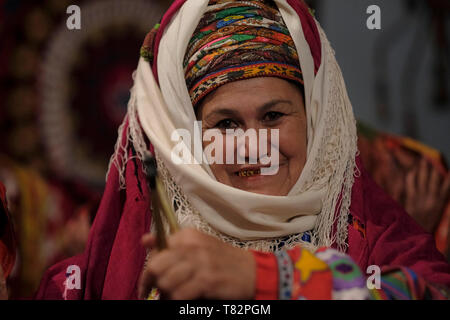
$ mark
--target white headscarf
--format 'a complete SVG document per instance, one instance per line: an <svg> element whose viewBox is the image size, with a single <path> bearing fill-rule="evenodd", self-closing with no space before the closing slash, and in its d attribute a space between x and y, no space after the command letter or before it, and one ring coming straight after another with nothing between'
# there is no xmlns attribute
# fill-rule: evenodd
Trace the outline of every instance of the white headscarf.
<svg viewBox="0 0 450 320"><path fill-rule="evenodd" d="M276 249L281 239L289 246L301 243L301 234L309 230L312 236L311 247L330 246L336 241L339 250L345 251L347 233L347 220L355 169L356 143L356 127L353 113L342 76L329 43L318 23L321 41L322 62L316 76L314 76L314 62L297 13L284 0L275 0L297 48L304 79L308 142L306 163L298 180L287 196L272 196L253 193L228 186L217 181L207 164L174 164L171 160L171 152L177 143L170 139L174 130L182 128L192 131L196 118L186 85L182 62L188 43L208 4L208 0L188 0L180 9L166 29L160 43L157 64L160 87L156 83L148 62L141 58L136 72L128 112L130 127L129 138L140 156L145 148L137 118L143 130L155 148L158 161L158 169L163 178L169 196L176 204L174 208L181 224L192 226L239 246L270 251ZM335 208L340 211L335 221ZM336 222L337 232L331 233Z"/></svg>

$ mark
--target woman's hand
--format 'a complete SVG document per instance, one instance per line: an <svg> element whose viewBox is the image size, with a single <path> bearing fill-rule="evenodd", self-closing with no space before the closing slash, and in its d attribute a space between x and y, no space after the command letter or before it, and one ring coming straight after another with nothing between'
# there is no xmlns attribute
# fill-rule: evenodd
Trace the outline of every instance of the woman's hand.
<svg viewBox="0 0 450 320"><path fill-rule="evenodd" d="M450 192L450 174L444 177L439 173L437 169L422 159L418 167L410 171L406 177L406 194L405 209L426 231L433 233L438 225L448 200Z"/></svg>
<svg viewBox="0 0 450 320"><path fill-rule="evenodd" d="M236 248L213 237L202 233L194 229L189 228L181 230L167 238L168 246L165 250L158 251L156 247L156 238L152 235L144 235L142 239L143 245L153 251L146 267L143 271L139 281L138 294L141 299L145 299L153 287L157 287L164 298L180 300L189 299L253 299L255 289L256 267L252 252Z"/></svg>

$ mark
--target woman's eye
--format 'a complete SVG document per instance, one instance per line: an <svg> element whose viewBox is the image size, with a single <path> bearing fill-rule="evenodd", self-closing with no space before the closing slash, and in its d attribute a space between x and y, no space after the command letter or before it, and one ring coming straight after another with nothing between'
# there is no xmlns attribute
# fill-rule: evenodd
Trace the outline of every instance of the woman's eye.
<svg viewBox="0 0 450 320"><path fill-rule="evenodd" d="M277 120L283 116L284 114L280 112L270 111L272 112L267 112L264 116L264 121L273 121Z"/></svg>
<svg viewBox="0 0 450 320"><path fill-rule="evenodd" d="M238 126L236 122L230 119L226 119L219 121L215 126L216 128L221 129L230 129L237 128Z"/></svg>

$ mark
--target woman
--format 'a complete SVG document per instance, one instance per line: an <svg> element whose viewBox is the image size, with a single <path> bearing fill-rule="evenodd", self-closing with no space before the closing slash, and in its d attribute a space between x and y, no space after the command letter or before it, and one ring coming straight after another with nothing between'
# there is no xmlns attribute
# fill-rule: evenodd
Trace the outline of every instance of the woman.
<svg viewBox="0 0 450 320"><path fill-rule="evenodd" d="M355 121L342 77L327 39L302 1L217 1L181 0L174 3L155 30L148 35L144 43L126 118L108 176L106 190L91 232L86 253L53 266L44 277L36 298L98 299L125 299L146 298L152 287L157 287L164 297L179 299L214 298L219 299L258 298L308 299L422 298L427 291L437 298L444 298L437 285L450 286L450 269L433 244L433 239L418 226L369 179L357 157ZM169 237L166 250L158 250L154 236L147 234L152 224L151 207L142 162L148 150L155 153L161 178L182 229ZM257 130L258 148L255 156L247 139L238 143L227 133L231 130ZM382 266L381 288L369 291L363 274L370 265ZM180 132L195 139L184 143L192 162L177 161ZM66 273L70 265L79 265L82 286L79 290L66 285L72 274ZM204 160L216 157L222 151L234 150L231 162L207 164ZM400 291L389 291L390 283L405 283ZM222 148L208 148L223 137ZM211 134L209 140L195 135L200 131ZM273 164L276 169L263 176L263 171ZM245 165L236 161L244 157Z"/></svg>

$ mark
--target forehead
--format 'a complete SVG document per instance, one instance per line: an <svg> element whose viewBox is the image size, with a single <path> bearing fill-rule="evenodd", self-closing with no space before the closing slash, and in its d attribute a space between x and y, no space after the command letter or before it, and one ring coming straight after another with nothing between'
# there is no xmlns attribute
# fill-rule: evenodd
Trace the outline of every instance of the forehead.
<svg viewBox="0 0 450 320"><path fill-rule="evenodd" d="M285 100L290 101L294 104L298 104L302 97L301 91L295 84L283 79L275 77L259 77L231 82L221 86L210 93L202 100L197 109L204 114L212 112L217 109L229 108L233 109L236 108L240 109L251 106L256 107L263 105L274 100Z"/></svg>

